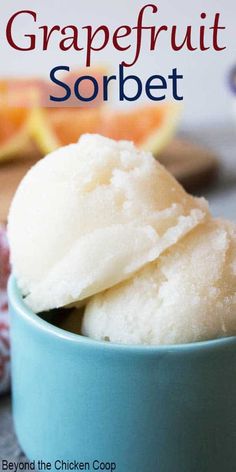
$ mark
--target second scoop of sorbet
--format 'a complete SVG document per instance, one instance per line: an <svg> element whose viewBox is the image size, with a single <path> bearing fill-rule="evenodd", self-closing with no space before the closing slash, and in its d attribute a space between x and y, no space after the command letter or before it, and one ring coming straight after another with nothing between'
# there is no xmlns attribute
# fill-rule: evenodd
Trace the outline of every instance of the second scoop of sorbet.
<svg viewBox="0 0 236 472"><path fill-rule="evenodd" d="M155 345L187 343L228 336L236 334L236 227L233 223L212 219L196 228L175 245L170 248L156 260L137 273L133 278L92 298L86 307L82 328L82 333L97 340L109 340L114 343Z"/></svg>

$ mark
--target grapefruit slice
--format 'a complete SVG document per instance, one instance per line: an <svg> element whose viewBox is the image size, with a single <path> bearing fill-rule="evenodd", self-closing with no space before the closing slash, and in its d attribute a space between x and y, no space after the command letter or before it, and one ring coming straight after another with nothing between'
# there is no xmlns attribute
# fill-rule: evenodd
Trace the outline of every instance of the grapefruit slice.
<svg viewBox="0 0 236 472"><path fill-rule="evenodd" d="M147 105L143 105L126 112L116 112L107 110L104 114L101 126L101 133L116 140L128 140L133 141L136 146L140 148L152 152L155 156L161 151L173 136L179 119L180 111L180 107L173 102L167 102L168 103L159 106Z"/></svg>
<svg viewBox="0 0 236 472"><path fill-rule="evenodd" d="M33 79L16 79L4 79L0 81L0 162L18 158L39 157L39 152L32 136L31 128L34 128L35 121L33 117L35 113L35 107L38 107L40 98L39 94L42 88L42 82L40 79L37 81Z"/></svg>
<svg viewBox="0 0 236 472"><path fill-rule="evenodd" d="M85 133L100 133L101 129L102 121L103 117L103 113L101 109L97 107L88 109L82 108L78 109L74 108L60 109L47 109L47 118L50 129L58 141L58 145L66 145L77 141L80 136Z"/></svg>
<svg viewBox="0 0 236 472"><path fill-rule="evenodd" d="M30 157L33 158L42 156L61 145L63 141L54 129L51 127L43 108L49 105L49 95L56 92L55 87L50 83L43 79L39 78L7 78L0 80L0 162L20 158ZM91 126L90 121L94 120L89 109L77 108L72 108L75 113L81 111L88 111L88 115L84 116L83 125L80 119L79 121L83 131L86 132L87 127ZM83 75L85 71L82 69L76 72L72 71L63 76L64 80L69 84L73 83L76 77ZM98 67L91 69L91 74L96 77L97 81L101 83L105 68ZM59 119L66 127L67 115L66 109L62 108L63 116L59 113ZM96 101L96 106L99 106L102 98L100 93ZM67 132L68 135L67 142L71 137L68 127ZM86 84L82 92L86 95ZM74 106L73 99L68 103ZM70 114L70 121L74 122ZM78 130L77 135L82 134Z"/></svg>
<svg viewBox="0 0 236 472"><path fill-rule="evenodd" d="M130 140L134 142L136 146L142 149L150 151L156 156L165 147L172 137L176 129L180 113L180 107L175 104L170 102L160 106L143 105L128 111L124 112L112 110L107 107L103 107L90 109L77 109L73 108L61 109L47 109L46 114L47 115L42 123L41 130L38 134L39 139L38 143L43 153L50 150L48 144L45 139L43 128L47 126L47 133L54 137L51 141L56 145L50 149L52 150L61 145L66 145L77 141L80 136L84 133L97 133L118 140Z"/></svg>
<svg viewBox="0 0 236 472"><path fill-rule="evenodd" d="M29 155L33 156L38 153L31 135L31 130L32 110L24 108L11 108L2 106L0 109L0 162L19 157L28 157Z"/></svg>

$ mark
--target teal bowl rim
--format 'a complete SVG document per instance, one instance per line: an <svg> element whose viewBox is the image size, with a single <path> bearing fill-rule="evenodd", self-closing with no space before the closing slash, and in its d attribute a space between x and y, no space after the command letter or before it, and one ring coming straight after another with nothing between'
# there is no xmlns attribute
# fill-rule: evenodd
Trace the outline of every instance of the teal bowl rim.
<svg viewBox="0 0 236 472"><path fill-rule="evenodd" d="M108 350L113 351L142 354L163 354L168 352L183 353L196 351L200 353L201 351L210 350L221 349L224 347L230 347L234 344L236 348L236 336L226 337L190 343L181 344L159 345L132 345L112 343L105 341L100 341L67 331L55 326L41 318L30 309L24 302L16 281L15 277L11 275L8 282L8 295L11 306L13 307L18 314L33 326L41 330L47 334L71 343L98 349L102 348Z"/></svg>

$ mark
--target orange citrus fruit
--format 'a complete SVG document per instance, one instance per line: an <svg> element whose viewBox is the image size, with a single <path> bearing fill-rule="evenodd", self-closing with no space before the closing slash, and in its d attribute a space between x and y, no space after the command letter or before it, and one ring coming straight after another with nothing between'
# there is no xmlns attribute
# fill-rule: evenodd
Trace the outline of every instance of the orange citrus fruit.
<svg viewBox="0 0 236 472"><path fill-rule="evenodd" d="M39 154L44 155L62 144L56 130L51 127L47 119L46 108L49 104L49 97L51 93L56 93L54 86L50 83L43 79L37 78L8 78L0 80L0 162L13 159L20 157L34 157ZM86 72L82 70L69 72L63 77L68 84L73 83L76 77L82 75ZM101 82L105 68L93 68L90 73L95 76L98 82ZM83 129L85 133L88 125L89 127L90 118L84 120ZM98 107L101 101L101 96L97 96L96 105ZM85 109L81 108L69 108L76 112ZM62 108L63 116L64 117L66 113L66 109ZM68 104L74 105L73 98ZM51 111L57 111L57 108L50 108ZM84 94L86 94L86 85L84 85ZM61 121L61 114L59 112L59 117ZM90 109L86 109L89 114ZM63 124L65 120L62 117Z"/></svg>
<svg viewBox="0 0 236 472"><path fill-rule="evenodd" d="M36 148L34 144L30 129L31 128L32 110L24 108L11 108L2 106L0 109L0 162L19 157L25 157L34 155L36 151Z"/></svg>
<svg viewBox="0 0 236 472"><path fill-rule="evenodd" d="M160 106L142 105L131 110L123 112L109 109L109 107L98 107L89 109L81 108L68 108L46 109L44 117L41 121L40 132L38 127L38 144L43 154L60 146L69 144L77 141L80 136L85 133L97 133L118 140L131 140L138 148L151 151L155 156L164 148L174 134L179 117L180 107L173 103L167 103ZM54 144L50 149L50 141ZM47 128L46 137L44 129Z"/></svg>

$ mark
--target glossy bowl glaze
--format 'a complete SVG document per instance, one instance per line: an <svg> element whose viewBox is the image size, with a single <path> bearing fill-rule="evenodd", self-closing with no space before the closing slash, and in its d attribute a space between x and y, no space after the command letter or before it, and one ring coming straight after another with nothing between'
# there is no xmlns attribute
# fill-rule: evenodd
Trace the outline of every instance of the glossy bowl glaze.
<svg viewBox="0 0 236 472"><path fill-rule="evenodd" d="M21 446L30 460L42 460L51 462L53 471L59 469L60 461L78 461L86 467L78 470L114 470L124 472L234 472L236 462L236 337L190 344L158 347L117 345L93 340L64 331L43 320L25 305L15 281L12 277L8 285L11 316L13 406L15 427Z"/></svg>

